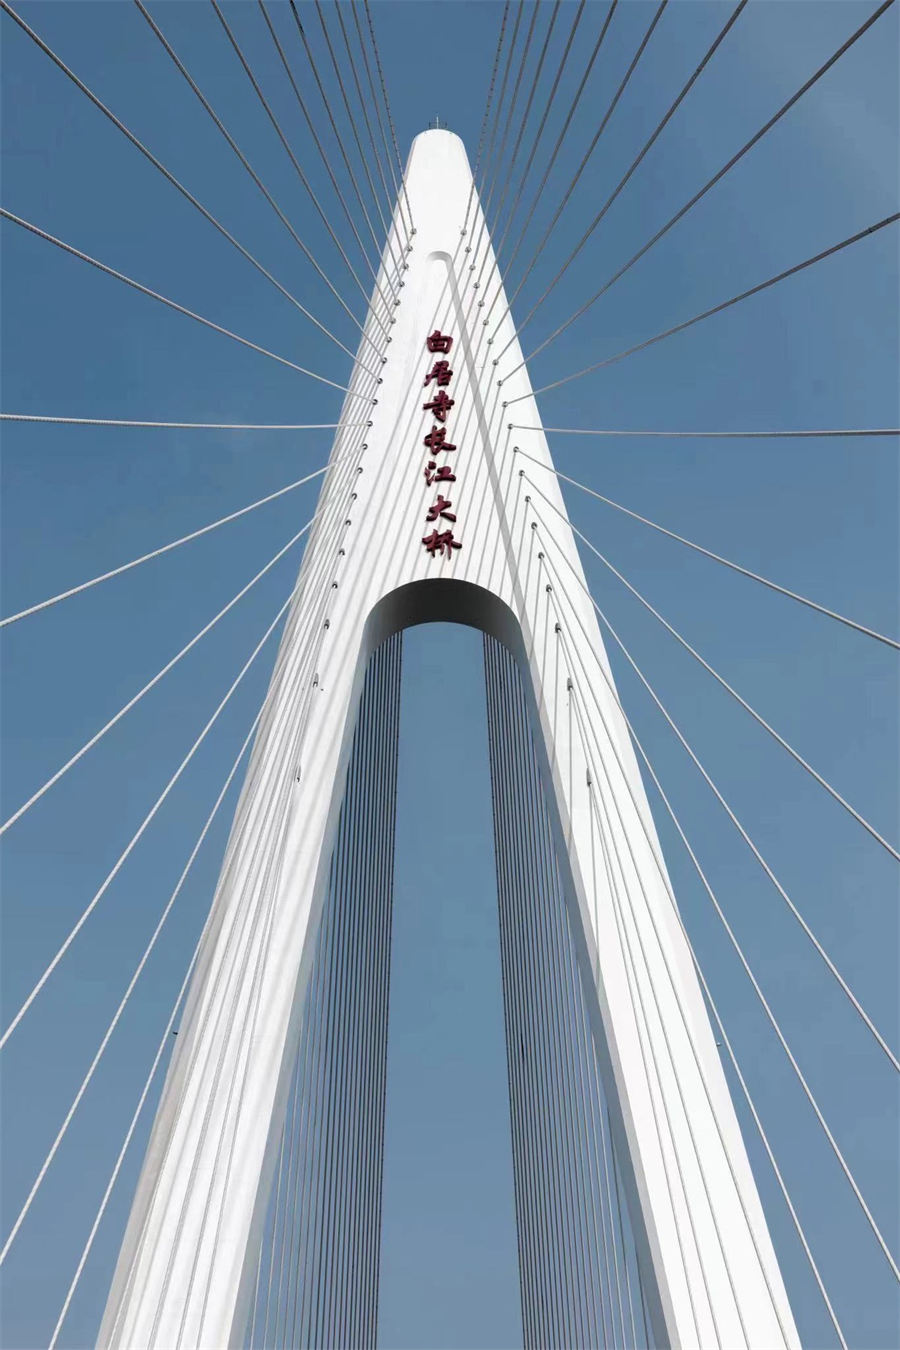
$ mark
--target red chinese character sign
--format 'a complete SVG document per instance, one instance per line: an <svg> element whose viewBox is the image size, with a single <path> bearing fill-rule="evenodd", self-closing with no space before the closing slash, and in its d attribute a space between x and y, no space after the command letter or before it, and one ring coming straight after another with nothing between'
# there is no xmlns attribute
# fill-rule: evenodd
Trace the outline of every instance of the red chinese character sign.
<svg viewBox="0 0 900 1350"><path fill-rule="evenodd" d="M452 522L456 522L457 516L448 509L452 505L452 501L443 497L440 493L435 502L429 509L425 519L429 522L437 521L440 518L444 518Z"/></svg>
<svg viewBox="0 0 900 1350"><path fill-rule="evenodd" d="M424 404L422 409L426 411L431 410L435 418L442 423L446 422L446 418L449 411L454 405L454 400L450 398L444 390L440 390L431 401Z"/></svg>
<svg viewBox="0 0 900 1350"><path fill-rule="evenodd" d="M453 371L447 361L436 361L431 369L425 377L424 385L427 387L433 379L439 387L448 386L453 375Z"/></svg>
<svg viewBox="0 0 900 1350"><path fill-rule="evenodd" d="M456 475L452 473L451 468L447 465L438 466L434 460L428 462L424 470L425 483L429 486L436 482L451 482L456 481Z"/></svg>
<svg viewBox="0 0 900 1350"><path fill-rule="evenodd" d="M431 430L423 439L423 444L433 453L440 451L447 452L451 452L456 450L456 445L446 441L446 428L434 426Z"/></svg>
<svg viewBox="0 0 900 1350"><path fill-rule="evenodd" d="M423 544L432 556L436 554L452 557L452 550L462 548L461 542L455 540L451 530L439 532L435 529L427 536L423 537Z"/></svg>
<svg viewBox="0 0 900 1350"><path fill-rule="evenodd" d="M429 400L422 405L423 411L431 411L435 422L422 441L432 456L426 464L423 475L427 487L456 481L456 476L447 464L439 464L435 456L456 451L456 445L448 441L445 423L455 401L446 391L452 380L454 372L448 360L440 359L434 361L424 377L423 387L427 389L434 383L436 389ZM431 557L452 557L454 552L463 546L450 529L439 530L435 528L422 538L422 544ZM450 509L454 503L439 492L435 501L426 509L425 523L457 522L457 515ZM431 354L445 356L450 353L454 338L436 329L426 339L426 349Z"/></svg>

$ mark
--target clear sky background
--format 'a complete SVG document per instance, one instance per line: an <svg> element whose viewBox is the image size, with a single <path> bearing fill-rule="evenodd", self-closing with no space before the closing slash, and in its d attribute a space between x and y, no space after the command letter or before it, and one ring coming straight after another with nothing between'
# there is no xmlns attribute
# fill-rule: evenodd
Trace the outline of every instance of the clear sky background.
<svg viewBox="0 0 900 1350"><path fill-rule="evenodd" d="M520 1343L480 646L471 631L429 627L405 639L381 1319L383 1347L500 1347ZM691 316L898 209L898 26L896 5L732 173L578 323L533 362L537 387ZM897 232L894 227L682 336L539 398L548 426L673 429L898 426ZM597 440L550 436L558 468L652 518L879 630L897 633L897 443L871 440ZM2 204L219 323L342 383L350 362L258 275L4 16ZM10 225L3 225L2 410L60 415L235 422L334 422L340 395L205 330ZM897 838L897 654L725 571L570 489L572 520L820 771L888 837ZM3 613L10 613L240 507L325 463L329 433L222 433L3 426ZM4 818L198 630L311 515L315 482L208 537L10 629L4 644L2 805ZM586 574L597 597L799 906L889 1039L897 1037L897 871L890 859L735 706L590 555ZM287 596L300 558L285 559L7 837L3 868L3 1022L5 1026ZM270 644L3 1055L2 1232L12 1223L257 709L275 655ZM898 1248L897 1096L890 1071L632 675L612 652L622 696L887 1238ZM753 0L582 255L522 335L526 354L643 243L859 25L875 3ZM45 1345L210 901L234 801L231 792L4 1270L1 1342L6 1350ZM24 3L24 17L244 244L352 347L354 330L228 148L132 3ZM655 798L652 802L685 918L854 1350L898 1345L897 1300L890 1274ZM502 7L493 1L376 2L375 15L401 152L436 114L464 138L473 160ZM725 22L726 4L673 0L516 307L520 317L542 291ZM154 4L157 20L280 204L349 300L353 287L206 2ZM515 283L571 177L653 12L639 0L623 0L514 270ZM66 1325L66 1347L93 1343L149 1122L144 1118ZM226 11L316 190L337 210L256 6L241 0ZM747 1138L805 1345L824 1348L835 1340L757 1140ZM536 165L542 172L607 6L592 0ZM271 8L331 152L327 125L285 4ZM576 7L563 3L546 71L554 71ZM432 829L434 793L445 809L439 840ZM434 689L446 696L435 747ZM530 147L549 76L523 141ZM320 54L313 7L301 7Z"/></svg>

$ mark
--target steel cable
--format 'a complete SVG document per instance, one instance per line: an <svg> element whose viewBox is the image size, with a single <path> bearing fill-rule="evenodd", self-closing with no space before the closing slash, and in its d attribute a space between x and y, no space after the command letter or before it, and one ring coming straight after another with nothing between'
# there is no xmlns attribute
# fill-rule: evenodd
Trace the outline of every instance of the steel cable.
<svg viewBox="0 0 900 1350"><path fill-rule="evenodd" d="M868 18L763 125L654 235L601 288L525 358L528 362L564 331L589 308L623 275L642 257L679 221L736 165L869 29L893 4L895 0L884 1Z"/></svg>
<svg viewBox="0 0 900 1350"><path fill-rule="evenodd" d="M388 187L372 126L355 59L340 5L334 5L334 11L337 18L348 60L348 64L371 148L374 162L383 192L388 222L392 217L394 204L391 193ZM390 235L390 227L386 224L386 230Z"/></svg>
<svg viewBox="0 0 900 1350"><path fill-rule="evenodd" d="M543 196L544 190L560 149L567 134L592 69L604 41L619 0L611 0L607 13L570 107L558 136L540 183L520 234L506 265L505 272L509 275L527 232L534 214ZM576 26L580 15L580 10L576 18Z"/></svg>
<svg viewBox="0 0 900 1350"><path fill-rule="evenodd" d="M715 305L699 314L678 324L639 343L603 360L599 360L572 375L564 375L563 379L558 379L533 391L534 397L538 394L545 394L548 389L556 389L561 385L566 385L572 379L576 379L607 366L613 366L617 360L623 360L627 356L632 356L639 351L644 351L646 347L652 347L654 343L663 342L663 338L670 338L677 333L684 332L684 328L691 328L704 319L710 319L744 300L748 300L782 281L812 266L817 262L821 262L853 244L860 243L860 239L868 239L870 235L877 234L878 229L883 229L889 225L895 225L900 218L900 211L896 211L890 216L886 216L872 225L866 225L866 229L858 229L857 234L852 235L836 244L831 244L831 248L825 248L810 258L806 258L772 277L760 282L755 286L750 286L750 290L744 290L736 296L731 296L730 300L723 300L720 305ZM522 397L531 398L533 394L526 394L517 398L511 398L507 404L503 404L503 408L521 401ZM503 381L497 381L502 385ZM517 366L517 370L522 368Z"/></svg>
<svg viewBox="0 0 900 1350"><path fill-rule="evenodd" d="M498 323L498 328L523 288L535 265L542 256L549 239L579 182L598 143L610 120L670 0L660 0L640 43L602 118L582 159L570 183L560 201L508 303L507 309ZM533 314L569 265L568 262L525 318L517 326L517 332L521 332Z"/></svg>
<svg viewBox="0 0 900 1350"><path fill-rule="evenodd" d="M63 955L136 842L216 721L287 609L293 596L292 592L283 604L199 735L185 758L144 821L137 834L64 942L3 1036L1 1044L5 1044L10 1034ZM171 899L131 982L113 1020L64 1120L62 1125L0 1252L0 1265L2 1265L65 1134L135 984L180 888L181 881Z"/></svg>
<svg viewBox="0 0 900 1350"><path fill-rule="evenodd" d="M40 238L147 296L250 349L266 356L282 365L329 386L341 390L353 398L360 398L372 403L370 397L354 392L350 387L328 379L293 362L249 340L181 305L69 244L32 223L0 206L0 217L18 225Z"/></svg>
<svg viewBox="0 0 900 1350"><path fill-rule="evenodd" d="M358 175L350 163L344 142L336 123L329 99L319 73L317 61L311 48L297 10L295 0L289 0L290 10L310 68L320 95L350 183L377 253L381 258L384 251L384 241L380 240L373 225L358 184Z"/></svg>
<svg viewBox="0 0 900 1350"><path fill-rule="evenodd" d="M252 587L262 576L266 574L311 527L315 519L315 515L255 575L209 622L205 625L133 696L48 779L0 826L0 836L29 809L115 725L145 694L149 692ZM5 1042L5 1036L0 1042L0 1049Z"/></svg>
<svg viewBox="0 0 900 1350"><path fill-rule="evenodd" d="M522 400L558 387L595 370L606 367L651 346L770 288L784 280L838 253L900 220L900 212L895 212L833 245L738 294L646 340L603 360L533 391L503 403L504 408ZM524 365L524 361L513 370L518 370ZM509 374L497 383L502 384ZM528 360L536 353L532 352Z"/></svg>
<svg viewBox="0 0 900 1350"><path fill-rule="evenodd" d="M873 638L894 649L900 650L900 642L824 606L734 562L662 526L555 469L550 468L545 462L529 455L519 447L515 447L514 452L551 473L556 477L666 536L746 577L756 581L775 592L781 594L854 630Z"/></svg>
<svg viewBox="0 0 900 1350"><path fill-rule="evenodd" d="M512 177L541 77L546 59L552 34L560 11L562 0L554 0L553 7L536 65L525 109L519 123L519 129L513 148L506 176L502 185L500 203L495 214L492 230L492 235L496 232L511 182ZM535 11L536 17L538 6L536 2Z"/></svg>
<svg viewBox="0 0 900 1350"><path fill-rule="evenodd" d="M607 568L619 580L680 644L775 741L873 838L899 863L900 852L815 769L783 736L752 707L652 605L581 531L571 525L574 533ZM565 519L542 490L525 475L525 479L556 514ZM900 1072L900 1062L896 1065Z"/></svg>
<svg viewBox="0 0 900 1350"><path fill-rule="evenodd" d="M398 179L383 119L364 37L359 18L357 3L351 3L350 8L371 97L371 106L374 111L385 159L393 188L393 194L388 193L389 203L396 212L403 227L405 237L404 246L408 252L410 241L409 227L403 214L401 185Z"/></svg>
<svg viewBox="0 0 900 1350"><path fill-rule="evenodd" d="M40 611L93 587L101 582L122 574L145 562L156 558L183 544L207 534L221 526L241 517L326 473L331 465L326 465L313 473L213 522L130 561L6 617L0 619L0 628Z"/></svg>
<svg viewBox="0 0 900 1350"><path fill-rule="evenodd" d="M277 35L263 0L258 0L258 4L290 85L327 172L334 191L340 203L376 288L376 292L389 316L396 294L392 291L390 301L380 287L378 271L369 258L353 216L332 169L330 161L307 108L281 42ZM387 331L379 324L383 332Z"/></svg>
<svg viewBox="0 0 900 1350"><path fill-rule="evenodd" d="M49 1343L49 1350L54 1350L91 1249L139 1119L169 1039L190 979L196 964L206 932L205 925L195 948L159 1044L117 1157L99 1207L68 1290Z"/></svg>
<svg viewBox="0 0 900 1350"><path fill-rule="evenodd" d="M657 852L643 814L639 812L642 828L654 858L675 918L688 946L692 962L714 1015L719 1029L726 1041L731 1059L771 1162L808 1260L842 1345L846 1348L846 1344L803 1231L755 1108L734 1056L681 916L668 877ZM630 734L679 834L720 918L724 924L734 947L743 960L741 952L696 857L686 837L639 738L621 703L608 675L601 668L601 673ZM602 722L606 725L591 682L580 657L579 662ZM625 779L632 802L637 806L634 791ZM760 997L761 993L749 969L745 967ZM642 1310L646 1326L646 1310L641 1292ZM615 752L617 763L622 766L618 751Z"/></svg>
<svg viewBox="0 0 900 1350"><path fill-rule="evenodd" d="M409 217L409 234L415 234L415 227L408 196L402 161L397 140L385 78L379 52L369 0L363 0L381 89L398 168L400 175L400 182Z"/></svg>
<svg viewBox="0 0 900 1350"><path fill-rule="evenodd" d="M372 177L369 170L368 163L357 129L355 119L331 39L320 0L314 0L317 15L343 102L352 135L363 171L381 226L382 231L388 242L389 249L392 243L391 236ZM393 267L399 268L396 258L392 253Z"/></svg>
<svg viewBox="0 0 900 1350"><path fill-rule="evenodd" d="M831 975L895 1070L900 1074L900 1062L808 924L699 760L648 684L646 687L691 759L755 858L822 960ZM573 531L591 551L596 551L587 539L572 525ZM609 625L609 631L616 637L614 630ZM604 617L598 606L597 613Z"/></svg>
<svg viewBox="0 0 900 1350"><path fill-rule="evenodd" d="M500 175L507 143L520 93L523 85L527 60L534 34L539 8L538 0L533 5L531 20L528 26L516 77L513 82L513 86L503 131L496 159L496 167L490 188L483 209L486 216L500 181ZM513 161L511 160L494 216L496 221L497 212L502 209ZM510 59L513 54L519 22L524 12L524 0L518 12L510 50ZM520 121L519 141L524 128Z"/></svg>
<svg viewBox="0 0 900 1350"><path fill-rule="evenodd" d="M627 437L652 438L701 438L724 439L831 438L900 436L900 428L870 428L721 431L681 430L634 430L594 429L542 426L527 426L509 422L508 429L560 434L593 436L611 438Z"/></svg>
<svg viewBox="0 0 900 1350"><path fill-rule="evenodd" d="M15 413L0 413L0 421L88 426L102 426L163 429L188 429L254 431L342 430L370 426L372 422L342 422L325 424L219 423L108 419L70 417Z"/></svg>
<svg viewBox="0 0 900 1350"><path fill-rule="evenodd" d="M274 847L269 848L258 889L260 897L267 897L256 907L251 928L251 943L255 941L257 932L262 930L250 984L249 1036L248 1019L244 1019L235 1052L235 1072L230 1077L225 1106L226 1116L231 1112L235 1087L240 1079L236 1115L240 1114L252 1042L259 1010L261 976L269 957L275 905L283 862L283 845L288 816L288 801L294 775L288 775L280 782L280 804L275 825ZM176 1239L172 1245L150 1339L155 1338L174 1264L179 1237L184 1227L188 1198L196 1183L199 1154L195 1154L191 1169L191 1179L180 1209ZM226 1136L222 1133L217 1144L201 1222L201 1233L205 1231L210 1214L213 1191ZM316 662L328 625L321 619L332 589L324 584L320 589L317 617L314 621L318 634L311 661ZM295 738L308 717L310 696L317 681L309 681L307 670L305 697L294 701L293 725ZM214 1089L208 1099L201 1132L204 1137L208 1133L215 1092L221 1078L226 1053L224 1047L219 1053L214 1073ZM194 1254L178 1339L179 1346L183 1335L191 1291L197 1271L198 1248ZM227 1161L219 1216L220 1220L234 1153L235 1137L233 1133ZM233 1019L241 982L233 966L228 979L232 986L231 1015ZM209 1289L207 1285L204 1296L199 1335L202 1340L202 1327ZM304 666L302 661L296 677L304 683ZM223 1007L220 1003L217 1022L221 1020ZM254 852L258 850L261 835L257 837ZM243 1074L239 1066L242 1054L244 1058ZM244 905L245 916L250 906Z"/></svg>
<svg viewBox="0 0 900 1350"><path fill-rule="evenodd" d="M900 1281L900 1271L842 1154L800 1069L775 1020L749 967L745 966L779 1039L836 1158L876 1239L896 1278ZM611 624L585 587L579 583L609 632L685 749L721 802L723 800L654 690L636 664ZM868 1018L851 992L848 998L892 1062L896 1063L894 1056ZM738 823L738 830L747 841L748 837Z"/></svg>
<svg viewBox="0 0 900 1350"><path fill-rule="evenodd" d="M524 8L525 0L519 0L507 55L487 147L479 190L479 199L484 200L489 171L492 183L496 173L493 160L496 137L499 128L518 30ZM486 221L484 210L482 209L478 237L475 243L473 260L469 268L470 272L474 271L480 255L482 241L485 237ZM488 237L486 245L489 249L490 241Z"/></svg>
<svg viewBox="0 0 900 1350"><path fill-rule="evenodd" d="M123 122L114 114L13 9L7 0L0 0L0 6L54 63L127 138L144 156L228 241L298 309L331 337L330 333L305 308L212 214L165 166ZM315 264L311 255L307 253L309 260ZM4 212L11 219L19 219Z"/></svg>
<svg viewBox="0 0 900 1350"><path fill-rule="evenodd" d="M218 0L209 0L232 47L297 174L329 235L352 277L357 288L368 306L369 296L339 239L333 229L327 214L315 193L257 80L219 5Z"/></svg>
<svg viewBox="0 0 900 1350"><path fill-rule="evenodd" d="M738 0L737 4L690 77L600 210L566 262L517 327L518 333L522 330L553 289L635 172L697 80L746 6L749 0ZM571 187L536 252L512 299L514 301L536 261L571 192ZM617 101L652 31L651 27L616 96ZM572 184L573 188L587 160L586 156ZM588 154L592 151L600 134L599 130ZM612 112L612 104L605 120ZM658 11L653 25L660 16Z"/></svg>
<svg viewBox="0 0 900 1350"><path fill-rule="evenodd" d="M493 98L495 84L505 32L510 0L504 0L498 43L495 50L485 106L482 117L475 163L471 176L470 189L461 235L466 236L468 228L469 216L474 198L476 180L480 169L485 135Z"/></svg>
<svg viewBox="0 0 900 1350"><path fill-rule="evenodd" d="M209 102L204 95L144 4L142 0L133 1L163 47L239 160L308 260L360 332L366 337L365 330L310 251L299 236L288 218L254 169ZM354 353L341 342L321 323L301 305L301 309L313 323L353 359L355 363L363 364Z"/></svg>
<svg viewBox="0 0 900 1350"><path fill-rule="evenodd" d="M558 90L563 71L568 60L577 30L584 12L586 0L579 0L578 7L550 92L546 101L539 125L502 233L496 247L498 257L503 247L519 206L552 107Z"/></svg>
<svg viewBox="0 0 900 1350"><path fill-rule="evenodd" d="M538 0L534 1L531 21L528 28L517 75L513 83L513 90L508 109L503 133L497 155L495 172L487 198L483 205L482 211L485 221L500 177L505 149L515 110L522 87L527 59L534 33L539 7ZM513 161L510 162L494 215L494 229L497 218L505 203ZM486 248L481 263L475 289L480 288L484 275L484 270L490 250ZM518 14L511 45L510 58L514 49L519 20L524 12L524 0L522 0ZM521 121L516 144L518 148L525 125Z"/></svg>

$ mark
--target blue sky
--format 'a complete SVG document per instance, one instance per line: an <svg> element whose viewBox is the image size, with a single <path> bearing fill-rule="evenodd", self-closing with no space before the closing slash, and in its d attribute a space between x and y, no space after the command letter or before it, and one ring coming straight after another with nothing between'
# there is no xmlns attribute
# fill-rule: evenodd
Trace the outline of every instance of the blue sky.
<svg viewBox="0 0 900 1350"><path fill-rule="evenodd" d="M425 629L405 639L381 1331L383 1346L513 1346L519 1330L479 638L466 630ZM898 24L895 6L733 172L578 323L535 360L531 379L540 386L679 322L898 209ZM897 229L891 229L679 337L540 398L547 425L619 428L745 429L898 425ZM882 631L897 633L897 443L883 440L596 440L549 437L559 469L699 542ZM4 16L2 204L198 312L341 383L349 362L244 261ZM334 422L339 395L160 308L15 227L3 225L2 410L60 415L235 422ZM3 426L3 612L7 614L242 506L325 463L329 435ZM885 834L897 838L897 655L707 562L571 489L571 518L747 698ZM315 482L200 541L8 630L4 643L2 816L6 816L218 610L315 510ZM886 1034L897 1043L897 879L893 862L735 706L593 558L585 558L591 588L788 889ZM3 1025L8 1021L286 597L300 554L278 564L188 658L7 835L3 867ZM4 1054L3 1232L12 1222L257 709L275 653L270 645ZM898 1245L896 1098L889 1072L634 678L612 653L622 698L750 955L880 1224ZM522 334L526 354L661 226L875 8L866 2L752 2L570 272ZM5 1270L2 1343L11 1348L45 1344L209 902L234 797L230 795ZM352 348L354 329L257 192L131 3L23 4L23 16L216 215ZM655 813L684 914L853 1347L895 1346L898 1308L888 1273L661 811ZM378 3L376 20L401 151L435 114L462 135L473 159L502 7L496 2ZM726 5L673 0L516 307L521 316L543 290L725 21ZM153 14L286 212L352 304L352 285L207 4L156 4ZM528 260L653 12L648 3L622 2L513 274ZM241 0L226 11L318 192L329 191L256 7ZM141 1129L67 1324L64 1345L92 1343L145 1134ZM831 1345L826 1319L756 1142L747 1136L805 1344ZM442 728L450 800L439 865L422 814L433 681L453 692ZM537 163L541 171L607 7L592 0ZM547 66L553 72L575 8L565 0ZM278 3L273 20L288 42L290 13Z"/></svg>

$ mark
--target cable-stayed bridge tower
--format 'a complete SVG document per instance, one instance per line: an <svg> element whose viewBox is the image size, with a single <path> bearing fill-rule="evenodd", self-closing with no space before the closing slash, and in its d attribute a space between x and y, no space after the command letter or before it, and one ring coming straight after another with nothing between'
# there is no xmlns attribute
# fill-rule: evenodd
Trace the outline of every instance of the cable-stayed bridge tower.
<svg viewBox="0 0 900 1350"><path fill-rule="evenodd" d="M364 1058L342 1055L343 1082L380 1061L385 1003L366 960L378 962L381 985L389 942L392 738L396 743L397 635L409 625L440 619L469 624L485 632L494 796L523 1309L527 1344L549 1344L555 1315L540 1272L548 1252L567 1263L546 1223L565 1189L551 1175L540 1182L534 1154L554 1063L600 1066L615 1175L633 1242L640 1306L652 1345L796 1346L796 1332L558 485L555 480L524 365L500 385L492 352L509 344L515 367L522 360L508 313L492 348L484 315L507 309L462 141L446 130L429 130L415 140L344 411L369 427L338 432L284 634L107 1306L100 1343L108 1346L241 1345L258 1293L269 1194L283 1183L285 1114L298 1095L298 1056L310 1062L326 931L342 896L363 906L354 978L370 991L356 1024L378 1031ZM331 1188L356 1187L359 1223L345 1231L328 1228L337 1261L377 1210L378 1170L377 1117L383 1110L383 1070L356 1087L357 1130L351 1166ZM543 1071L521 1069L548 1024L553 973L528 950L550 945L570 963L569 1011L554 1013L559 1056L545 1055ZM591 1271L601 1263L578 1167L569 1185L570 1247ZM583 1298L568 1344L603 1344L606 1311L599 1297ZM374 1322L364 1309L369 1267L354 1266L359 1307L353 1344L373 1344ZM440 737L435 738L435 815L452 806L452 784L441 784ZM378 382L369 369L380 334L390 338ZM524 477L521 450L538 462L539 498ZM511 432L505 404L513 398L528 431ZM543 928L549 897L559 894L563 916ZM328 1333L310 1331L311 1344L335 1343L339 1309ZM436 728L451 689L435 689ZM595 1104L583 1091L573 1097L572 1115ZM518 912L527 897L535 925L528 931ZM566 1046L581 1037L579 1059Z"/></svg>

